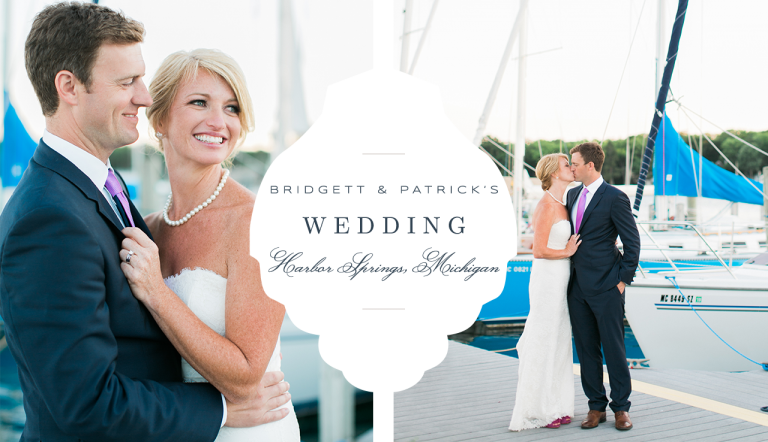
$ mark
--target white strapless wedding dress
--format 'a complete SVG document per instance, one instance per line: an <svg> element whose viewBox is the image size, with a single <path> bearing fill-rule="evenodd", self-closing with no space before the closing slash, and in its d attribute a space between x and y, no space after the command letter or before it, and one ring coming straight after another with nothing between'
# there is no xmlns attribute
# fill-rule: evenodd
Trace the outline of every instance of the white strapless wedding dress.
<svg viewBox="0 0 768 442"><path fill-rule="evenodd" d="M529 288L530 310L523 333L517 345L519 360L518 382L514 407L509 429L515 431L543 427L564 416L574 417L574 383L571 329L567 300L567 289L570 276L570 259L555 260L533 259ZM552 227L548 241L548 248L559 250L564 249L570 237L570 223L566 220L555 223Z"/></svg>
<svg viewBox="0 0 768 442"><path fill-rule="evenodd" d="M212 329L221 335L225 336L225 309L226 279L214 272L206 269L198 268L193 270L184 269L178 274L165 279L166 285L179 296L182 301L191 309L193 313ZM279 408L288 408L290 414L280 421L249 428L236 428L222 427L215 442L253 442L257 441L300 442L300 435L298 423L291 401ZM208 382L183 359L182 360L182 371L185 382ZM279 371L281 367L280 350L280 342L279 337L277 343L268 365L266 371Z"/></svg>

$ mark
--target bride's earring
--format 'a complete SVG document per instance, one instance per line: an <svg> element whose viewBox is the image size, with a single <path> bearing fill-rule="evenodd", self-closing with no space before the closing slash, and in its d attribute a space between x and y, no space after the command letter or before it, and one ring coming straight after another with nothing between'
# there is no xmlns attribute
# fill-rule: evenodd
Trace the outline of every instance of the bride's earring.
<svg viewBox="0 0 768 442"><path fill-rule="evenodd" d="M157 133L155 134L158 139L161 139L163 136L163 134L159 132L155 132Z"/></svg>

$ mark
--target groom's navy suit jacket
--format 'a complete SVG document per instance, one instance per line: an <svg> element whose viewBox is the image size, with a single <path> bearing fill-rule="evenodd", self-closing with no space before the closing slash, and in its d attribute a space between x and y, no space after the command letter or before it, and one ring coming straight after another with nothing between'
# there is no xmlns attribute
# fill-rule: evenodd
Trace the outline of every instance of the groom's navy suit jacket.
<svg viewBox="0 0 768 442"><path fill-rule="evenodd" d="M104 196L88 177L69 161L41 141L20 182L0 217L0 313L4 319L8 346L18 365L26 418L22 441L212 441L217 435L222 417L222 398L210 384L182 384L180 357L143 305L133 297L120 267L119 249L124 238L118 218ZM149 235L148 229L132 203L131 212L136 225Z"/></svg>
<svg viewBox="0 0 768 442"><path fill-rule="evenodd" d="M632 282L639 261L640 239L634 218L632 214L628 197L620 190L605 182L597 189L584 213L579 231L581 243L576 252L571 258L572 270L576 275L576 282L584 295L595 295L606 292L617 286L620 280L628 285ZM583 186L582 185L570 190L567 194L566 209L570 215ZM624 248L623 256L615 245L617 235L621 237ZM574 230L572 219L572 235Z"/></svg>

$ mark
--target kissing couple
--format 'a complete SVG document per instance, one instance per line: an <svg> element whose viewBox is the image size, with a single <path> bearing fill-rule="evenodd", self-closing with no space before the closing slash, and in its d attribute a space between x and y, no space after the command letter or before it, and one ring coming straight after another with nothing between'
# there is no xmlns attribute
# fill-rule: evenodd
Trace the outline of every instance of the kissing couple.
<svg viewBox="0 0 768 442"><path fill-rule="evenodd" d="M622 191L605 182L600 173L606 155L599 144L588 141L571 149L571 164L566 154L543 155L535 170L545 193L533 213L532 225L534 229L533 260L529 285L530 310L523 333L518 343L519 373L515 402L509 429L513 431L541 427L556 428L569 423L574 415L574 387L571 332L580 364L581 385L588 400L589 413L581 423L582 429L591 429L606 421L606 407L610 406L615 416L615 429L630 430L633 426L629 416L631 383L624 342L624 309L625 289L633 280L639 259L640 239L628 198ZM611 391L609 403L603 383L603 354L607 367ZM623 253L617 248L617 236L622 237ZM573 181L582 182L579 186L566 191Z"/></svg>
<svg viewBox="0 0 768 442"><path fill-rule="evenodd" d="M299 442L299 429L286 382L282 382L279 333L286 309L266 295L260 281L259 263L249 255L249 231L255 195L230 178L221 164L229 160L254 124L252 106L242 71L234 60L217 50L172 53L161 65L148 90L143 81L145 67L140 47L145 32L142 24L108 8L88 3L66 2L48 6L36 16L25 45L25 66L45 116L46 130L17 188L0 216L0 312L4 321L8 346L18 366L26 416L21 441L127 441L240 442L259 440ZM110 168L110 153L137 140L138 111L147 106L147 116L165 157L172 192L162 212L142 218L130 200L122 179Z"/></svg>

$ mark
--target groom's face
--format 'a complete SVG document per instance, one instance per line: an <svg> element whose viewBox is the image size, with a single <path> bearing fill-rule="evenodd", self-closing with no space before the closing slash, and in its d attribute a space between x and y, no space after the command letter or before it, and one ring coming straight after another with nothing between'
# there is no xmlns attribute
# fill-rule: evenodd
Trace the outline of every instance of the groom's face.
<svg viewBox="0 0 768 442"><path fill-rule="evenodd" d="M142 79L146 71L139 44L120 45L106 44L100 48L92 70L92 82L86 93L82 94L82 101L78 101L75 117L85 136L100 148L109 151L134 143L138 138L137 124L139 108L151 105L152 100Z"/></svg>
<svg viewBox="0 0 768 442"><path fill-rule="evenodd" d="M588 178L589 172L589 167L585 164L583 159L579 152L572 153L571 169L573 172L575 180L581 182Z"/></svg>

